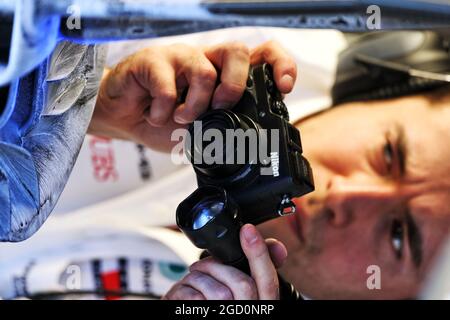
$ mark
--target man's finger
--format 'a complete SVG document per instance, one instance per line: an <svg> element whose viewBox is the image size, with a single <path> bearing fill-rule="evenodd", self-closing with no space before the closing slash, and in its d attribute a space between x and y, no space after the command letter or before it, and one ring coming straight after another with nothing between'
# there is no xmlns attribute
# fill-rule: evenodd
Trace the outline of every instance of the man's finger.
<svg viewBox="0 0 450 320"><path fill-rule="evenodd" d="M251 65L260 64L266 62L273 66L275 81L281 93L290 93L294 87L297 76L297 67L295 62L287 52L287 51L280 46L276 41L270 41L254 49L251 53Z"/></svg>
<svg viewBox="0 0 450 320"><path fill-rule="evenodd" d="M273 300L279 298L279 285L277 272L269 254L265 241L253 225L247 224L242 227L240 232L241 246L249 262L252 277L255 281L257 286L259 298L262 300Z"/></svg>
<svg viewBox="0 0 450 320"><path fill-rule="evenodd" d="M258 300L258 294L256 285L253 279L241 271L233 267L225 265L209 257L210 258L203 259L193 264L190 268L191 271L198 271L207 274L221 282L230 289L235 300Z"/></svg>
<svg viewBox="0 0 450 320"><path fill-rule="evenodd" d="M177 283L167 292L165 296L163 296L162 300L205 300L205 298L202 293L189 286L183 284Z"/></svg>
<svg viewBox="0 0 450 320"><path fill-rule="evenodd" d="M129 61L124 61L111 70L105 70L98 97L104 101L108 101L108 116L121 119L123 117L130 114L141 114L145 107L140 102L149 95L148 90L142 86L140 84L134 77L132 73L128 72L129 68ZM115 101L120 101L120 103L115 103Z"/></svg>
<svg viewBox="0 0 450 320"><path fill-rule="evenodd" d="M175 108L177 98L176 77L174 68L167 59L157 59L153 56L142 54L139 58L134 61L135 66L133 69L133 74L141 86L147 89L151 97L149 113L144 115L144 116L149 123L154 126L164 126L170 118Z"/></svg>
<svg viewBox="0 0 450 320"><path fill-rule="evenodd" d="M182 281L182 283L189 286L202 293L204 297L208 300L233 300L233 295L230 289L225 285L219 281L215 279L209 275L200 271L192 270Z"/></svg>
<svg viewBox="0 0 450 320"><path fill-rule="evenodd" d="M236 104L241 98L246 86L250 62L250 55L249 50L245 45L238 42L223 44L206 50L205 55L221 72L219 85L215 91L212 101L212 107L216 109L219 108L230 108Z"/></svg>
<svg viewBox="0 0 450 320"><path fill-rule="evenodd" d="M202 114L206 111L209 106L215 88L217 76L217 72L211 62L199 51L198 55L195 61L193 61L192 57L185 59L182 63L184 64L183 73L189 85L188 92L185 103L176 108L174 114L174 118L175 122L182 124L190 123L197 119Z"/></svg>
<svg viewBox="0 0 450 320"><path fill-rule="evenodd" d="M286 248L283 243L275 239L266 239L266 244L272 261L277 269L281 268L285 261L286 261L288 253Z"/></svg>

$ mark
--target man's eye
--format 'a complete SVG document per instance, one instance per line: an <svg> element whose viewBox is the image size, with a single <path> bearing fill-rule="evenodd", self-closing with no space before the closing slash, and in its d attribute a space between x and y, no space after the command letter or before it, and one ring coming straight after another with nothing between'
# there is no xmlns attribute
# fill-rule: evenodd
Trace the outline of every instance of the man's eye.
<svg viewBox="0 0 450 320"><path fill-rule="evenodd" d="M391 173L393 168L394 154L394 148L391 142L389 141L387 141L383 148L383 158L385 162L388 174L389 173Z"/></svg>
<svg viewBox="0 0 450 320"><path fill-rule="evenodd" d="M397 259L401 259L403 254L404 232L404 224L399 220L394 220L392 224L391 231L391 236L392 246Z"/></svg>

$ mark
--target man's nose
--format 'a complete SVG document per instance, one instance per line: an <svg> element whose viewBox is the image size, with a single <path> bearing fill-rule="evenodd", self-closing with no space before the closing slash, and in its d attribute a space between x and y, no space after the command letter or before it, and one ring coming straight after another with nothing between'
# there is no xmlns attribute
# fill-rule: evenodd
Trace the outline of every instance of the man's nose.
<svg viewBox="0 0 450 320"><path fill-rule="evenodd" d="M334 226L341 227L346 226L352 222L358 215L364 216L371 214L380 213L391 205L395 200L396 191L394 186L390 185L383 181L373 180L363 177L349 177L335 176L328 182L327 191L325 199L325 206L333 213L332 222Z"/></svg>

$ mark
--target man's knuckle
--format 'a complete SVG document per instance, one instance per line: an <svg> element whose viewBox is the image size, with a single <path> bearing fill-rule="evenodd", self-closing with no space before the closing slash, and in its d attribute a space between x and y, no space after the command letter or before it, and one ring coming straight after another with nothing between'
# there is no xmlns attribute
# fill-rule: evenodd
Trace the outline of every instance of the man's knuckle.
<svg viewBox="0 0 450 320"><path fill-rule="evenodd" d="M195 106L193 107L185 108L183 111L183 117L187 120L195 120L198 116L198 111L194 109L196 108Z"/></svg>
<svg viewBox="0 0 450 320"><path fill-rule="evenodd" d="M180 283L178 283L173 287L172 287L170 291L165 295L165 298L171 300L181 300L185 298L186 296L186 287Z"/></svg>
<svg viewBox="0 0 450 320"><path fill-rule="evenodd" d="M276 294L278 293L279 285L277 279L274 278L266 284L266 290L271 294Z"/></svg>
<svg viewBox="0 0 450 320"><path fill-rule="evenodd" d="M187 289L189 288L185 287L175 292L171 298L171 299L178 300L203 300L204 298L202 294L192 289Z"/></svg>
<svg viewBox="0 0 450 320"><path fill-rule="evenodd" d="M242 279L237 282L237 287L240 292L242 292L243 295L248 296L254 296L256 292L256 285L253 279Z"/></svg>
<svg viewBox="0 0 450 320"><path fill-rule="evenodd" d="M275 40L270 40L265 43L265 47L272 50L275 49L279 48L280 46L279 42Z"/></svg>
<svg viewBox="0 0 450 320"><path fill-rule="evenodd" d="M217 73L214 68L210 67L203 67L196 72L196 77L199 82L203 84L210 85L214 85L217 79Z"/></svg>
<svg viewBox="0 0 450 320"><path fill-rule="evenodd" d="M172 44L167 47L169 51L171 51L174 53L178 54L185 53L189 53L193 51L193 48L190 46L183 43L175 43L173 44Z"/></svg>
<svg viewBox="0 0 450 320"><path fill-rule="evenodd" d="M232 41L234 42L230 42L227 46L227 49L232 52L235 53L246 55L248 56L250 53L249 47L244 44L244 43L237 41Z"/></svg>
<svg viewBox="0 0 450 320"><path fill-rule="evenodd" d="M201 272L197 271L193 270L195 271L190 272L186 277L186 281L190 282L191 281L195 282L201 280L203 278L203 274Z"/></svg>
<svg viewBox="0 0 450 320"><path fill-rule="evenodd" d="M245 89L245 86L242 84L230 82L224 82L220 85L222 85L223 90L226 94L226 95L232 99L236 99L236 98L240 97Z"/></svg>
<svg viewBox="0 0 450 320"><path fill-rule="evenodd" d="M147 47L141 50L136 54L135 55L136 58L151 59L161 50L161 48L153 47Z"/></svg>
<svg viewBox="0 0 450 320"><path fill-rule="evenodd" d="M285 71L287 74L294 75L297 73L297 67L295 61L291 58L286 58L285 60L287 64L286 70Z"/></svg>
<svg viewBox="0 0 450 320"><path fill-rule="evenodd" d="M193 292L185 299L188 300L204 300L204 298L202 294L198 292Z"/></svg>
<svg viewBox="0 0 450 320"><path fill-rule="evenodd" d="M168 89L163 89L158 97L167 103L174 103L177 99L177 92L173 90Z"/></svg>
<svg viewBox="0 0 450 320"><path fill-rule="evenodd" d="M228 288L218 288L214 291L216 291L216 293L218 300L233 300L233 296L231 292Z"/></svg>
<svg viewBox="0 0 450 320"><path fill-rule="evenodd" d="M280 46L280 45L277 41L273 40L271 40L263 44L262 49L263 47L262 54L264 59L267 60L274 56L272 55L279 50Z"/></svg>
<svg viewBox="0 0 450 320"><path fill-rule="evenodd" d="M131 58L131 57L118 63L113 70L113 74L118 74L123 71L126 70Z"/></svg>
<svg viewBox="0 0 450 320"><path fill-rule="evenodd" d="M167 119L164 117L160 115L158 116L152 116L150 122L151 120L151 124L158 126L161 126L166 124L167 123Z"/></svg>

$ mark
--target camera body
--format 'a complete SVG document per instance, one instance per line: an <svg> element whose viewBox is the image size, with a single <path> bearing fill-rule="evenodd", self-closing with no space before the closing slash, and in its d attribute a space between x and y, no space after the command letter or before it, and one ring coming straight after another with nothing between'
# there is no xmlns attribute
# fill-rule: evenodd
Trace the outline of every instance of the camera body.
<svg viewBox="0 0 450 320"><path fill-rule="evenodd" d="M289 114L275 83L271 66L267 64L251 67L245 91L239 103L231 110L212 110L206 113L197 120L201 121L202 129L198 131L193 124L189 129L190 137L194 137L194 143L189 142L186 147L187 155L193 165L196 174L199 187L208 186L215 186L225 189L228 195L238 206L242 222L256 224L296 211L291 199L313 191L314 185L311 167L306 159L302 155L302 149L300 133L294 126L289 123ZM206 150L211 141L195 141L200 135L204 136L205 132L212 128L225 135L238 132L243 135L244 139L226 137L222 150L221 164L207 162L204 154L200 154L202 150ZM257 137L251 141L249 132ZM240 158L240 152L245 154Z"/></svg>
<svg viewBox="0 0 450 320"><path fill-rule="evenodd" d="M302 149L299 131L290 124L287 109L274 82L272 71L268 64L251 67L246 89L241 100L232 110L213 110L206 113L190 126L186 139L186 153L196 171L199 188L178 206L176 216L178 226L189 239L199 248L206 249L211 256L250 275L250 266L240 244L240 229L244 223L258 224L274 218L295 212L295 205L290 199L301 196L314 190L312 173L309 163L302 155ZM279 277L279 285L280 299L297 300L301 297L293 286Z"/></svg>

